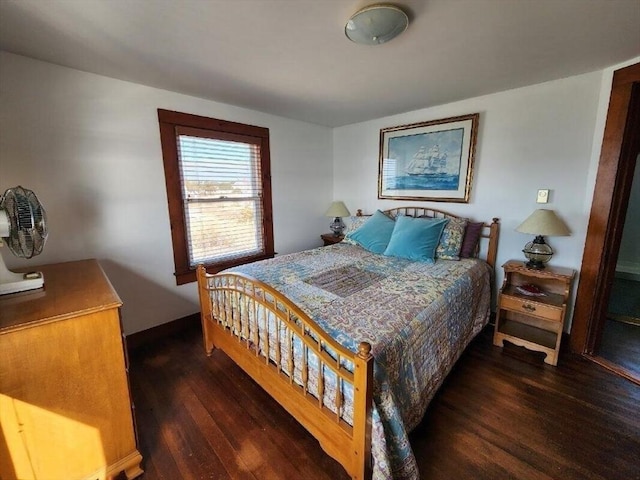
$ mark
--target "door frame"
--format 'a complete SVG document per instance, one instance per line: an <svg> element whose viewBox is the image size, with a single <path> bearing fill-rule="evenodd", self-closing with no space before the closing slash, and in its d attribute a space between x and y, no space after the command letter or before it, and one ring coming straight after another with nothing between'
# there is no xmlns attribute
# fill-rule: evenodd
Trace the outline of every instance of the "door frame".
<svg viewBox="0 0 640 480"><path fill-rule="evenodd" d="M610 99L586 239L570 335L570 348L572 352L590 356L596 355L604 325L605 315L615 270L616 264L634 172L636 158L632 153L637 146L631 135L625 135L633 125L633 119L638 117L638 97L640 97L640 62L614 72Z"/></svg>

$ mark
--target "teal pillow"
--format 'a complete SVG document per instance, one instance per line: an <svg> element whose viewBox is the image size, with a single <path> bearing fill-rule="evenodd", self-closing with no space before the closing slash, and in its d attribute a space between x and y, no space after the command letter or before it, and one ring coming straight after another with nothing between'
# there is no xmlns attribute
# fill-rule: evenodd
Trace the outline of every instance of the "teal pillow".
<svg viewBox="0 0 640 480"><path fill-rule="evenodd" d="M365 222L371 218L370 214L369 216L351 216L346 226L344 233L345 235L343 242L354 245L360 245L356 241L352 240L350 234L362 226Z"/></svg>
<svg viewBox="0 0 640 480"><path fill-rule="evenodd" d="M388 244L394 229L395 221L387 216L378 209L362 226L354 231L347 234L347 238L351 239L359 245L373 253L382 254L385 250Z"/></svg>
<svg viewBox="0 0 640 480"><path fill-rule="evenodd" d="M410 260L419 261L430 263L434 262L436 250L443 230L449 219L437 219L415 218L405 216L401 216L396 219L394 230L388 245L383 255L405 258Z"/></svg>

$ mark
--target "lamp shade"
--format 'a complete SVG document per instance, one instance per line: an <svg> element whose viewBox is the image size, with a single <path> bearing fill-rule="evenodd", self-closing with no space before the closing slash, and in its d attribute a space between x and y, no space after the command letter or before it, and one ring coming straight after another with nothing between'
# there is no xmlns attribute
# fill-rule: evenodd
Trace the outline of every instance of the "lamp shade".
<svg viewBox="0 0 640 480"><path fill-rule="evenodd" d="M571 234L569 229L565 223L557 216L553 210L543 209L537 209L527 219L518 226L515 230L522 233L546 236L568 236Z"/></svg>
<svg viewBox="0 0 640 480"><path fill-rule="evenodd" d="M326 212L324 216L331 217L346 217L350 216L350 213L345 205L343 201L334 201Z"/></svg>
<svg viewBox="0 0 640 480"><path fill-rule="evenodd" d="M372 45L376 45L388 42L406 30L409 22L407 14L399 8L393 5L382 4L368 6L355 13L348 21L345 27L345 34L352 41L359 44Z"/></svg>

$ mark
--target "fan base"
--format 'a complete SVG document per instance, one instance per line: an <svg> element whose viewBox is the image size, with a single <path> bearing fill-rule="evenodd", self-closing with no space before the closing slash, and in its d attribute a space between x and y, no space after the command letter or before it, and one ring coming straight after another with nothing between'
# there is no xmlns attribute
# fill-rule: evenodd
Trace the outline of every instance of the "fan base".
<svg viewBox="0 0 640 480"><path fill-rule="evenodd" d="M44 279L41 273L40 278L34 279L22 279L16 282L4 283L0 284L0 295L15 293L25 291L41 288L44 286Z"/></svg>
<svg viewBox="0 0 640 480"><path fill-rule="evenodd" d="M40 288L44 286L44 278L42 272L18 273L12 272L7 269L3 261L0 256L0 295L8 294L31 290Z"/></svg>

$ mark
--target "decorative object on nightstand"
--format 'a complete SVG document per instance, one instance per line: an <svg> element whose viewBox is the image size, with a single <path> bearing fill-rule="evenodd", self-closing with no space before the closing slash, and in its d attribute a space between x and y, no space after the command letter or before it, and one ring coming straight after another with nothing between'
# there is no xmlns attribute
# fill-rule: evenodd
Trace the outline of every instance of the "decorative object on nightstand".
<svg viewBox="0 0 640 480"><path fill-rule="evenodd" d="M536 235L534 240L526 244L523 250L525 257L529 260L526 265L529 269L544 269L546 264L551 258L553 254L553 249L544 241L544 236L570 236L570 231L565 223L557 216L553 210L543 209L538 209L531 214L525 221L516 228L516 231L523 233Z"/></svg>
<svg viewBox="0 0 640 480"><path fill-rule="evenodd" d="M504 279L499 295L493 341L494 345L502 347L505 340L519 346L532 350L546 353L545 363L557 365L559 351L570 290L575 271L571 269L558 267L548 267L542 270L530 269L521 261L511 260L503 265Z"/></svg>
<svg viewBox="0 0 640 480"><path fill-rule="evenodd" d="M340 242L344 239L344 235L340 235L336 236L335 234L322 234L321 237L324 243L324 246L332 245Z"/></svg>
<svg viewBox="0 0 640 480"><path fill-rule="evenodd" d="M335 236L341 236L343 232L345 226L343 221L341 217L345 217L350 216L350 212L342 201L334 201L326 212L325 216L334 218L333 222L330 224L330 228Z"/></svg>

